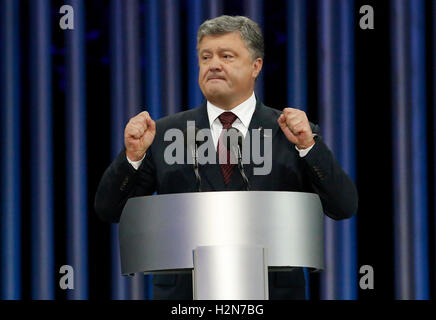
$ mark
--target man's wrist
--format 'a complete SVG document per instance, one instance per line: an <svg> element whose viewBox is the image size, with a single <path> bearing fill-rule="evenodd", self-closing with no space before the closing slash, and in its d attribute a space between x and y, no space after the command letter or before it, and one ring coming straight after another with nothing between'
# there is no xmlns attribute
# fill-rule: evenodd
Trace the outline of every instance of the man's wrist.
<svg viewBox="0 0 436 320"><path fill-rule="evenodd" d="M314 144L308 148L304 149L300 149L295 145L296 150L299 152L299 156L302 158L306 156L312 148L313 148Z"/></svg>
<svg viewBox="0 0 436 320"><path fill-rule="evenodd" d="M142 158L137 161L135 161L131 160L127 154L126 152L126 157L128 162L132 165L135 170L137 170L139 168L143 161L145 157L145 153Z"/></svg>
<svg viewBox="0 0 436 320"><path fill-rule="evenodd" d="M145 151L144 154L132 152L128 152L126 149L126 156L130 161L135 162L140 161L144 158L145 154Z"/></svg>
<svg viewBox="0 0 436 320"><path fill-rule="evenodd" d="M297 147L299 150L303 150L307 149L311 147L315 144L315 141L312 137L312 140L307 143L303 145L297 145Z"/></svg>
<svg viewBox="0 0 436 320"><path fill-rule="evenodd" d="M305 157L313 147L315 144L318 137L318 135L314 133L312 135L312 143L307 145L309 145L309 147L295 145L296 150L299 152L300 157Z"/></svg>

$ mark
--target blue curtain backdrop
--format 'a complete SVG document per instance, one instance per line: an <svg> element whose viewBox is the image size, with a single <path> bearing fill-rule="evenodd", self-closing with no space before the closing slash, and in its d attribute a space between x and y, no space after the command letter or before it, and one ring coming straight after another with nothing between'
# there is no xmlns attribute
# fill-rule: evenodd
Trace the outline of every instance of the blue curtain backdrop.
<svg viewBox="0 0 436 320"><path fill-rule="evenodd" d="M53 153L54 149L52 87L52 78L51 74L52 58L50 52L52 24L50 22L50 3L43 0L30 2L30 9L32 13L29 26L34 31L34 36L30 38L29 46L31 59L29 63L30 101L30 138L31 156L28 160L30 167L30 172L31 232L32 243L31 248L32 285L31 290L33 299L54 299L55 274L52 272L55 268L54 253L55 240L54 235L54 172L53 168L54 164Z"/></svg>
<svg viewBox="0 0 436 320"><path fill-rule="evenodd" d="M343 168L356 183L359 194L359 208L356 216L342 222L325 218L325 244L326 270L321 274L306 274L306 292L309 299L436 299L436 202L435 198L436 84L436 1L412 0L369 1L351 0L238 0L94 0L0 0L0 64L1 176L0 299L84 299L95 298L122 299L152 299L152 277L139 275L126 278L121 276L117 225L108 225L98 220L93 208L93 199L100 177L113 158L123 149L123 130L129 118L146 109L154 119L196 107L205 100L198 86L198 64L196 54L196 31L203 21L223 14L248 16L260 24L264 32L266 49L263 71L256 84L256 95L267 105L281 110L286 106L303 109L311 121L320 124L323 138ZM364 290L359 287L361 265L373 266L376 289ZM59 9L64 3L74 8L74 30L61 30ZM371 4L375 13L375 30L361 29L359 8ZM62 290L59 286L61 265L71 265L74 270L74 290Z"/></svg>
<svg viewBox="0 0 436 320"><path fill-rule="evenodd" d="M392 68L393 72L392 85L393 107L392 114L394 151L392 155L394 184L395 256L395 263L400 271L395 276L396 297L400 299L428 299L430 294L429 287L429 279L428 211L427 150L428 146L427 129L426 73L425 30L426 22L424 9L425 5L424 1L403 1L398 0L392 2Z"/></svg>
<svg viewBox="0 0 436 320"><path fill-rule="evenodd" d="M1 278L1 289L2 297L12 299L18 299L22 296L21 283L22 264L21 257L21 236L20 231L22 214L21 209L21 172L20 163L21 157L20 148L15 147L21 145L20 124L21 113L20 104L20 56L19 35L20 31L19 14L20 7L18 2L9 1L1 3L0 20L0 68L1 80L0 84L1 100L1 144L3 151L1 164L2 176L1 185L6 187L1 187Z"/></svg>
<svg viewBox="0 0 436 320"><path fill-rule="evenodd" d="M86 94L85 53L85 31L86 25L84 17L85 6L83 0L72 0L65 3L75 8L75 32L68 33L66 39L66 88L69 88L65 92L66 96L65 103L66 110L65 115L66 130L65 137L66 155L65 160L66 168L66 210L67 220L66 224L67 230L66 234L67 244L67 264L72 266L80 276L76 277L74 290L68 291L68 298L75 299L87 299L89 295L88 284L88 241L87 237L88 229L87 218L88 214L87 201L87 151Z"/></svg>
<svg viewBox="0 0 436 320"><path fill-rule="evenodd" d="M355 23L353 13L355 9L352 1L331 1L320 1L319 12L318 38L319 44L319 74L318 78L319 98L319 121L324 139L330 147L344 170L356 181L355 168L355 120L354 73L353 27ZM356 238L356 216L349 219L338 222L326 217L325 222L325 250L327 267L322 279L322 299L357 299L357 266L356 251L357 247Z"/></svg>

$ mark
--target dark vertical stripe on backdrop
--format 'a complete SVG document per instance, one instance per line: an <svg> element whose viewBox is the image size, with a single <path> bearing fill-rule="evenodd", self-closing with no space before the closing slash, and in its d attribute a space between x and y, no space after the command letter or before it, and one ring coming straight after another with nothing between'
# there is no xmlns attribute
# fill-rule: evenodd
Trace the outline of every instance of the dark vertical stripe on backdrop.
<svg viewBox="0 0 436 320"><path fill-rule="evenodd" d="M164 69L164 82L165 94L164 99L165 103L165 115L168 115L176 113L182 110L181 91L181 77L180 32L181 29L179 13L180 9L179 2L171 0L164 0L164 19L165 27L164 42L165 40L164 51L165 60Z"/></svg>
<svg viewBox="0 0 436 320"><path fill-rule="evenodd" d="M432 46L433 50L432 54L433 58L433 103L433 143L436 144L436 19L433 18ZM434 242L434 250L433 254L434 260L434 265L436 265L436 168L434 168L433 184L434 190L433 198L434 204L434 210L433 214L434 220L433 230L435 230L434 235L433 244ZM432 5L433 3L432 12L433 12L432 16L436 18L436 0L433 0ZM436 267L433 271L434 284L435 292L436 290ZM433 156L433 160L436 161L436 146L433 149L434 154ZM436 297L436 291L433 296Z"/></svg>
<svg viewBox="0 0 436 320"><path fill-rule="evenodd" d="M160 22L161 21L159 0L150 0L145 2L145 17L144 21L145 33L145 77L144 81L145 85L145 103L147 110L153 119L158 119L162 116L161 111L163 106L161 101L162 97L161 71L162 67L161 54L162 49L161 42L162 37L161 33Z"/></svg>
<svg viewBox="0 0 436 320"><path fill-rule="evenodd" d="M307 8L307 4L305 0L291 0L287 2L287 78L287 105L293 108L297 108L307 112L307 52L306 29L307 17L306 12ZM304 267L304 272L306 283L306 299L310 299L310 282L307 269Z"/></svg>
<svg viewBox="0 0 436 320"><path fill-rule="evenodd" d="M30 162L31 168L31 192L32 264L32 299L54 299L55 276L57 272L54 268L54 251L53 190L53 142L51 64L50 50L51 40L51 30L50 1L44 0L30 1L30 22L29 26L31 35L30 42L30 92L31 156Z"/></svg>
<svg viewBox="0 0 436 320"><path fill-rule="evenodd" d="M204 4L203 0L187 0L187 42L188 76L188 107L193 108L197 107L203 102L203 96L198 84L198 78L199 70L197 52L197 32L199 27L203 21L203 8Z"/></svg>
<svg viewBox="0 0 436 320"><path fill-rule="evenodd" d="M145 25L144 23L145 31L145 77L144 81L145 85L145 105L153 120L159 119L162 115L162 88L161 75L162 65L161 54L163 49L161 45L161 39L163 39L161 32L160 0L150 0L145 2ZM145 276L145 282L146 298L151 299L152 297L152 288L151 275ZM142 273L137 276L142 278Z"/></svg>
<svg viewBox="0 0 436 320"><path fill-rule="evenodd" d="M301 109L307 113L307 44L306 37L307 27L306 29L307 17L306 12L307 8L307 4L305 0L289 0L287 4L287 85L288 96L287 97L287 103L289 107Z"/></svg>
<svg viewBox="0 0 436 320"><path fill-rule="evenodd" d="M244 15L248 17L257 23L261 29L263 33L264 27L264 16L263 12L264 8L263 0L244 0ZM256 81L255 88L256 97L263 101L264 97L264 71L261 71Z"/></svg>
<svg viewBox="0 0 436 320"><path fill-rule="evenodd" d="M19 18L20 2L16 0L5 0L0 2L0 98L2 155L1 160L1 215L0 219L1 229L0 249L1 253L0 263L1 269L1 276L0 299L21 299L21 294L21 208L20 181L21 177L20 170L20 147L21 143L20 126L20 116L21 112L20 101L20 65L19 61L20 57L19 45L20 25Z"/></svg>
<svg viewBox="0 0 436 320"><path fill-rule="evenodd" d="M125 8L124 24L125 26L124 62L125 70L124 77L125 87L125 100L124 107L126 116L126 120L137 115L144 108L141 104L141 94L142 86L141 82L140 53L141 47L139 34L142 26L139 20L139 0L131 0L129 1L122 1ZM127 279L129 286L130 295L129 299L134 300L144 300L144 277L140 274L136 274L135 276Z"/></svg>
<svg viewBox="0 0 436 320"><path fill-rule="evenodd" d="M110 33L110 44L111 88L111 132L112 134L111 159L115 158L123 147L124 146L123 133L126 119L125 119L123 110L124 102L124 93L125 91L123 78L124 72L123 37L124 39L123 26L123 17L122 6L123 0L111 0L110 7L111 16Z"/></svg>
<svg viewBox="0 0 436 320"><path fill-rule="evenodd" d="M355 99L355 87L354 34L353 32L355 23L354 18L354 11L355 9L353 1L343 1L340 7L340 41L341 45L340 50L342 54L340 65L340 90L341 94L339 107L339 111L337 128L339 128L339 137L340 145L336 147L337 159L346 173L356 182L356 164ZM337 252L342 258L340 269L341 282L340 283L340 299L357 299L357 276L358 272L357 259L357 219L355 216L350 219L345 220L337 223L339 231L341 237Z"/></svg>
<svg viewBox="0 0 436 320"><path fill-rule="evenodd" d="M428 216L427 193L427 172L426 168L427 144L426 128L425 51L425 24L424 1L420 0L414 1L392 1L392 26L393 32L392 47L393 63L392 67L393 135L394 143L393 164L395 244L395 282L397 299L429 299L428 248L428 230L426 225Z"/></svg>
<svg viewBox="0 0 436 320"><path fill-rule="evenodd" d="M355 179L354 89L354 62L351 58L354 54L354 43L353 34L348 30L353 30L354 1L338 2L331 0L319 0L319 14L320 20L319 29L319 102L320 124L324 140L332 150L341 165L351 178ZM356 217L342 221L334 221L326 216L325 221L325 251L326 269L322 276L321 287L321 299L357 299L357 277L356 236Z"/></svg>
<svg viewBox="0 0 436 320"><path fill-rule="evenodd" d="M115 158L122 149L124 145L123 135L126 118L124 114L124 97L125 93L124 82L124 49L123 41L124 35L123 28L124 24L123 9L122 5L125 0L111 0L110 7L111 16L110 45L111 51L110 55L111 59L111 148L111 160ZM120 300L127 299L127 280L121 276L120 252L119 248L118 231L118 224L111 224L111 298L115 300Z"/></svg>
<svg viewBox="0 0 436 320"><path fill-rule="evenodd" d="M85 46L85 15L84 0L70 0L65 3L74 7L74 30L66 30L66 72L67 76L66 89L66 173L66 201L67 223L67 263L73 267L74 273L74 290L67 290L67 299L88 299L88 240L87 233L88 229L87 220L87 168L86 119Z"/></svg>
<svg viewBox="0 0 436 320"><path fill-rule="evenodd" d="M129 119L137 114L141 111L141 97L140 90L141 86L140 67L140 49L139 32L140 28L139 17L139 4L137 0L128 1L121 1L113 0L111 3L111 9L114 25L112 32L111 56L113 65L111 72L111 85L113 102L111 111L112 117L112 154L118 154L124 145L124 127ZM140 275L130 278L121 277L118 232L118 225L111 225L112 267L112 299L127 299L142 300L144 297L144 278Z"/></svg>
<svg viewBox="0 0 436 320"><path fill-rule="evenodd" d="M124 36L125 42L124 46L125 84L125 104L127 119L133 117L139 113L143 107L141 104L141 90L143 90L141 84L141 68L140 55L141 51L140 36L141 25L139 17L139 0L130 0L128 1L123 1L124 9L124 27L125 25Z"/></svg>

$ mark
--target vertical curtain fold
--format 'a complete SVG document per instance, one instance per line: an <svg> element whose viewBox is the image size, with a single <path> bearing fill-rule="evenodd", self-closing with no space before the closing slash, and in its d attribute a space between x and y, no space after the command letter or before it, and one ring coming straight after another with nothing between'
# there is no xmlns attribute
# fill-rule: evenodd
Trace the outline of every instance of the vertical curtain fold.
<svg viewBox="0 0 436 320"><path fill-rule="evenodd" d="M125 90L125 107L127 119L136 116L142 109L141 92L142 88L141 79L141 68L140 56L141 52L140 35L141 25L139 22L139 10L140 8L138 0L131 0L129 1L124 1L125 11L125 33L124 56L125 60L124 63L125 67L124 82L126 83ZM138 274L127 279L130 287L130 300L144 300L144 277Z"/></svg>
<svg viewBox="0 0 436 320"><path fill-rule="evenodd" d="M141 101L141 68L140 54L141 46L140 42L139 3L137 0L127 1L121 1L113 0L111 3L111 14L114 20L114 25L111 31L112 38L111 49L111 57L113 65L111 72L111 83L113 103L111 109L113 133L112 140L112 153L117 155L124 145L124 128L130 118L135 116L142 110ZM144 278L141 274L130 278L125 278L121 276L120 264L120 255L118 237L118 225L112 225L111 230L112 262L112 299L125 299L140 300L144 299L145 294L144 287Z"/></svg>
<svg viewBox="0 0 436 320"><path fill-rule="evenodd" d="M425 53L425 27L424 0L406 1L393 0L392 5L391 27L393 34L391 46L393 59L392 64L392 91L393 159L393 180L394 220L395 266L397 271L395 275L396 299L428 299L429 295L428 246L427 168L426 96Z"/></svg>
<svg viewBox="0 0 436 320"><path fill-rule="evenodd" d="M324 140L334 151L334 136L332 130L327 129L327 125L333 123L333 101L334 99L333 66L331 62L333 58L332 32L331 28L332 22L332 4L324 0L319 1L318 33L319 49L320 53L319 62L319 108L319 116ZM335 285L337 282L337 273L336 273L338 261L335 258L335 253L334 246L337 237L334 231L334 223L326 218L325 225L325 261L326 267L321 278L321 292L320 297L323 299L335 299L337 291Z"/></svg>
<svg viewBox="0 0 436 320"><path fill-rule="evenodd" d="M164 54L165 58L164 71L164 80L163 80L165 91L164 100L165 107L163 111L167 115L176 113L182 110L181 89L181 59L180 54L181 50L180 37L180 17L178 13L180 10L180 6L178 1L168 0L164 0L164 31Z"/></svg>
<svg viewBox="0 0 436 320"><path fill-rule="evenodd" d="M356 181L356 140L355 99L355 84L354 37L353 29L355 24L354 15L355 8L354 1L346 1L341 3L339 14L340 14L340 46L341 56L339 76L340 76L340 86L339 123L336 124L339 129L339 135L338 139L340 143L336 150L337 158L343 169L350 176L353 181ZM340 271L341 283L341 288L340 299L357 299L357 276L358 272L357 259L357 218L355 216L350 219L345 220L338 223L341 235L338 253L342 258Z"/></svg>
<svg viewBox="0 0 436 320"><path fill-rule="evenodd" d="M408 198L410 182L409 160L406 142L410 134L407 120L409 117L407 106L406 85L406 77L407 73L406 64L407 59L406 52L406 11L405 2L401 0L392 2L391 19L391 24L392 35L391 42L392 58L392 113L393 147L392 161L393 167L393 196L394 218L395 274L395 288L396 298L405 299L412 299L411 293L413 286L412 275L413 265L408 263L412 260L410 256L410 242L407 234L412 234L412 226L409 222L408 212L410 211L409 196Z"/></svg>
<svg viewBox="0 0 436 320"><path fill-rule="evenodd" d="M32 299L53 299L55 294L54 235L53 159L52 87L51 68L52 64L50 51L51 39L51 32L50 1L44 0L30 1L30 21L29 25L31 37L30 42L30 89L31 157L30 161L31 169L31 191L32 265Z"/></svg>
<svg viewBox="0 0 436 320"><path fill-rule="evenodd" d="M198 85L198 74L199 70L197 54L197 31L203 20L204 0L187 0L187 56L188 66L187 75L188 97L188 105L189 109L197 107L202 103L203 99L202 93Z"/></svg>
<svg viewBox="0 0 436 320"><path fill-rule="evenodd" d="M307 17L306 13L307 7L307 3L303 0L289 0L286 7L287 17L286 34L287 32L287 106L293 108L297 108L306 112L308 111L307 100L307 50L306 31ZM303 268L306 282L306 298L310 300L310 280L307 269Z"/></svg>
<svg viewBox="0 0 436 320"><path fill-rule="evenodd" d="M306 36L307 30L306 26L307 22L307 14L306 16L307 4L305 0L289 0L287 3L287 102L289 107L298 108L306 112L308 107L307 104L307 45Z"/></svg>
<svg viewBox="0 0 436 320"><path fill-rule="evenodd" d="M245 15L257 23L260 27L264 36L265 36L264 21L264 0L244 0L244 15ZM256 95L260 100L264 101L264 78L265 68L263 70L257 78L255 86L255 91ZM265 63L264 66L265 67Z"/></svg>
<svg viewBox="0 0 436 320"><path fill-rule="evenodd" d="M67 264L72 266L74 270L74 290L67 290L67 299L88 299L88 228L87 221L88 217L87 208L88 203L87 194L87 146L86 109L85 40L84 0L71 0L66 2L74 8L75 20L74 30L66 30L66 68L67 72L66 95L66 170L66 201L67 223Z"/></svg>
<svg viewBox="0 0 436 320"><path fill-rule="evenodd" d="M209 6L209 10L207 19L211 19L219 16L223 14L223 4L222 0L207 0Z"/></svg>
<svg viewBox="0 0 436 320"><path fill-rule="evenodd" d="M413 132L411 144L413 157L413 194L411 195L413 200L414 256L415 271L414 275L415 287L415 300L429 299L428 238L428 206L427 161L427 131L426 120L427 116L426 87L426 57L425 52L426 48L425 41L426 25L425 12L425 0L414 0L410 2L409 12L411 16L410 21L411 30L410 33L411 65L411 100L410 107L412 110L412 124Z"/></svg>
<svg viewBox="0 0 436 320"><path fill-rule="evenodd" d="M345 171L354 179L355 172L354 93L354 63L352 59L354 47L353 34L347 30L353 30L354 1L336 2L332 0L319 0L319 57L319 104L320 124L324 139ZM325 217L325 251L326 269L321 278L321 299L357 299L357 278L356 235L356 217L339 222Z"/></svg>
<svg viewBox="0 0 436 320"><path fill-rule="evenodd" d="M124 127L126 123L124 98L125 94L124 69L124 35L123 28L124 24L123 7L123 0L111 0L110 5L111 20L112 22L110 32L110 52L111 68L110 72L111 76L110 83L111 91L111 155L110 159L114 159L122 149L124 145ZM111 251L111 299L118 300L128 299L127 286L127 280L121 276L121 268L120 253L118 237L118 225L112 223L111 228Z"/></svg>
<svg viewBox="0 0 436 320"><path fill-rule="evenodd" d="M145 67L145 77L144 81L145 85L145 103L149 113L153 119L158 119L162 116L161 111L163 107L161 101L162 97L161 72L162 68L161 53L162 49L161 42L162 37L161 35L160 20L161 22L159 0L151 0L146 1L145 12L146 16L144 20L145 34L145 65L150 67Z"/></svg>
<svg viewBox="0 0 436 320"><path fill-rule="evenodd" d="M436 161L436 105L436 19L434 18L432 28L432 43L433 71L433 108L433 161ZM433 186L434 190L433 197L433 210L434 208L433 216L434 225L432 226L434 231L433 236L434 234L433 245L434 251L432 252L433 256L433 265L436 266L436 169L433 163L434 176L433 174ZM436 268L434 268L433 273L433 277L434 281L433 286L434 289L433 296L436 300ZM432 16L436 17L436 0L432 0Z"/></svg>
<svg viewBox="0 0 436 320"><path fill-rule="evenodd" d="M163 39L160 24L161 19L160 10L160 0L150 0L145 2L145 22L144 26L145 30L145 65L150 67L145 67L145 77L144 81L145 87L145 103L148 111L153 119L158 119L162 117L162 111L163 107L162 102L162 81L161 77L162 71L162 62L161 58L163 49L162 51L161 39ZM151 276L146 274L145 279L146 298L151 299L152 295L152 289Z"/></svg>
<svg viewBox="0 0 436 320"><path fill-rule="evenodd" d="M0 1L0 98L2 155L1 160L1 216L0 220L1 228L1 238L0 242L1 248L0 264L1 268L1 278L0 299L20 299L22 295L21 280L21 200L21 139L20 128L21 124L20 81L20 51L19 47L20 21L19 17L20 1L14 0Z"/></svg>
<svg viewBox="0 0 436 320"><path fill-rule="evenodd" d="M133 117L142 110L141 101L141 92L142 88L141 83L141 73L140 68L141 64L140 59L141 52L140 35L141 25L139 19L139 12L140 8L138 0L123 1L124 9L124 39L125 41L124 46L125 84L125 104L127 119Z"/></svg>

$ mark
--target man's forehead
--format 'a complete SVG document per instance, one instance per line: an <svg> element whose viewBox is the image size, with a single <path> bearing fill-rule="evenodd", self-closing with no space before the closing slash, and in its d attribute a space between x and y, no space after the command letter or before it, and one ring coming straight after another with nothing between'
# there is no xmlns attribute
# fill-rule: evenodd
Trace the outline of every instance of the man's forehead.
<svg viewBox="0 0 436 320"><path fill-rule="evenodd" d="M233 39L231 40L237 39L242 40L241 36L239 32L229 32L231 33L219 34L212 34L204 35L201 40L200 43L200 44L207 41L223 41Z"/></svg>
<svg viewBox="0 0 436 320"><path fill-rule="evenodd" d="M245 44L242 39L238 32L233 32L220 35L205 35L201 40L198 45L198 51L211 50L223 50L230 49L228 50L234 49L234 43L231 45L226 44L227 41L232 40L240 40L243 47L245 47Z"/></svg>

